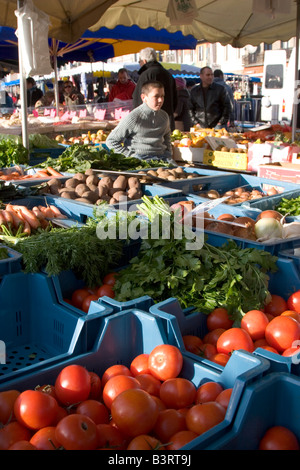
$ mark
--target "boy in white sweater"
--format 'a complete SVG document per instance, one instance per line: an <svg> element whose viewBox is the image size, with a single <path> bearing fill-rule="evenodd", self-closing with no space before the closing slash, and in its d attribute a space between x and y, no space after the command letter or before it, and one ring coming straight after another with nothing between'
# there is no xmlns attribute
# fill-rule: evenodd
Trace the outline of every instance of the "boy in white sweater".
<svg viewBox="0 0 300 470"><path fill-rule="evenodd" d="M141 92L142 104L130 112L127 116L123 117L115 129L109 135L106 141L107 147L126 156L133 156L142 159L150 159L155 158L167 160L172 160L172 151L170 135L171 135L169 116L165 111L161 109L164 99L164 87L160 82L154 81L149 81L144 84Z"/></svg>

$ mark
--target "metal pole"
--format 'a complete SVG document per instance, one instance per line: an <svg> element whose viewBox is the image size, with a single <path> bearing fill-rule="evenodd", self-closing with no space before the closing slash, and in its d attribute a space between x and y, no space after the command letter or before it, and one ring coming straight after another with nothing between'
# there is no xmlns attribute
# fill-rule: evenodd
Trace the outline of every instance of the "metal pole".
<svg viewBox="0 0 300 470"><path fill-rule="evenodd" d="M22 142L25 148L29 149L28 125L27 116L27 92L26 79L23 67L22 47L21 49L20 44L20 40L18 43L19 71L20 79L20 90L21 112L21 118L22 138ZM18 0L17 7L18 11L26 5L26 0ZM18 16L18 18L18 24L20 21ZM19 23L18 26L19 29Z"/></svg>
<svg viewBox="0 0 300 470"><path fill-rule="evenodd" d="M292 132L292 141L294 141L295 140L297 124L297 112L298 102L297 91L299 78L298 74L300 73L298 72L299 66L299 39L300 33L299 35L300 29L300 0L296 0L297 6L297 10L296 33L296 37L295 60L295 71L294 92L293 109Z"/></svg>
<svg viewBox="0 0 300 470"><path fill-rule="evenodd" d="M55 101L56 105L56 116L58 119L59 115L59 92L58 81L57 62L57 56L55 52L53 59L54 61L54 72L55 76L54 81Z"/></svg>

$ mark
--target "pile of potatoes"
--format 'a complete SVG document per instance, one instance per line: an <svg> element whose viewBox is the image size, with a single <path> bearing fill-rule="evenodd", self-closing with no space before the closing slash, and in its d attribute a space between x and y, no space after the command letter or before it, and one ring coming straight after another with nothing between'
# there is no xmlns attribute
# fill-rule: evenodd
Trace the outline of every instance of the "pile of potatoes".
<svg viewBox="0 0 300 470"><path fill-rule="evenodd" d="M199 178L200 175L197 173L186 173L182 167L178 167L171 169L161 167L155 170L154 169L146 171L142 170L137 173L144 175L144 178L140 179L141 183L149 183L153 182L157 183L151 176L157 177L164 180L169 181L173 181L182 179L186 179Z"/></svg>
<svg viewBox="0 0 300 470"><path fill-rule="evenodd" d="M65 198L89 204L98 204L105 202L112 204L117 204L124 200L133 200L142 198L142 191L140 182L138 178L133 176L131 177L120 175L115 178L105 175L95 175L92 170L88 170L84 173L77 173L72 177L63 182L55 178L48 181L44 192L59 196Z"/></svg>

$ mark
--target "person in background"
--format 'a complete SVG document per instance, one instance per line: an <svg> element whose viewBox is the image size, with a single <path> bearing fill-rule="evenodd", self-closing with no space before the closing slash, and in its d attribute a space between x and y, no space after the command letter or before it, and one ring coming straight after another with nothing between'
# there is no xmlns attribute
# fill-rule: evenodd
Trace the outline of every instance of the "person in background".
<svg viewBox="0 0 300 470"><path fill-rule="evenodd" d="M190 96L186 86L186 80L182 77L176 77L175 79L177 91L177 106L175 112L175 128L181 131L188 132L190 131L191 125L189 111L189 100Z"/></svg>
<svg viewBox="0 0 300 470"><path fill-rule="evenodd" d="M26 77L27 93L27 106L30 107L34 107L36 102L43 96L43 94L42 90L37 87L35 81L32 77L28 77L27 79Z"/></svg>
<svg viewBox="0 0 300 470"><path fill-rule="evenodd" d="M64 99L65 105L71 108L75 107L76 106L84 104L85 100L83 94L75 88L72 82L73 81L67 80L64 84Z"/></svg>
<svg viewBox="0 0 300 470"><path fill-rule="evenodd" d="M190 94L190 108L189 112L192 126L198 124L203 128L227 127L231 110L231 106L227 92L224 86L213 82L213 73L211 67L206 66L201 69L200 74L201 83L192 87Z"/></svg>
<svg viewBox="0 0 300 470"><path fill-rule="evenodd" d="M139 59L140 68L138 72L139 76L133 95L133 107L135 108L142 103L141 94L141 90L144 83L153 80L159 81L164 85L165 93L164 102L162 108L169 115L171 130L172 132L175 128L174 114L177 104L177 91L174 77L156 60L156 51L149 47L146 48L141 50L139 54L140 61Z"/></svg>
<svg viewBox="0 0 300 470"><path fill-rule="evenodd" d="M227 91L231 106L231 110L229 118L230 124L234 124L234 96L233 91L230 85L227 84L224 80L224 75L222 71L223 70L217 69L215 70L214 71L214 82L220 84L225 87L226 91Z"/></svg>
<svg viewBox="0 0 300 470"><path fill-rule="evenodd" d="M109 93L109 103L116 99L124 101L131 100L136 84L130 79L126 68L121 68L118 72L118 79L116 83L112 87Z"/></svg>
<svg viewBox="0 0 300 470"><path fill-rule="evenodd" d="M41 97L42 98L35 103L35 108L45 107L49 106L53 106L55 102L55 95L54 91L48 91Z"/></svg>
<svg viewBox="0 0 300 470"><path fill-rule="evenodd" d="M190 91L196 84L196 82L192 79L187 79L186 82L186 86L189 93L190 93Z"/></svg>
<svg viewBox="0 0 300 470"><path fill-rule="evenodd" d="M112 130L107 138L106 143L107 147L126 156L133 156L144 160L156 158L168 161L172 159L172 153L170 124L168 114L162 109L165 93L163 84L157 81L150 81L144 83L141 89L141 96L142 104L135 108L127 115L122 118L117 126Z"/></svg>

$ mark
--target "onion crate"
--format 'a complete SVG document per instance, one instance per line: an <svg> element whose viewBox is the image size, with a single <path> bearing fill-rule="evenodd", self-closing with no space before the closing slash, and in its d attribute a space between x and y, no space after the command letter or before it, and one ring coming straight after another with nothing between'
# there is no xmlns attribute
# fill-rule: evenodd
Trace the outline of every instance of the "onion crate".
<svg viewBox="0 0 300 470"><path fill-rule="evenodd" d="M51 279L42 273L32 274L25 274L20 272L3 276L0 286L0 301L1 305L0 316L0 335L1 345L5 350L5 360L0 362L0 383L5 383L11 379L41 370L48 365L61 361L73 356L93 349L95 338L99 333L98 328L99 320L102 315L110 314L112 310L108 306L104 307L98 304L92 314L75 314L58 303Z"/></svg>
<svg viewBox="0 0 300 470"><path fill-rule="evenodd" d="M129 367L133 359L138 355L144 353L149 354L156 346L169 343L168 334L170 320L160 318L138 309L130 309L108 316L102 317L98 329L98 336L93 352L84 353L49 366L45 367L37 373L30 373L25 377L8 381L0 386L0 391L11 389L23 390L33 388L38 384L44 383L53 384L60 371L65 367L71 364L81 365L89 371L94 371L101 377L106 369L115 364L123 364ZM187 353L183 353L183 366L179 376L190 380L197 387L208 381L217 381L225 388L233 388L230 402L224 420L213 428L199 436L186 446L182 448L199 449L205 448L207 442L223 435L230 425L238 408L239 403L246 385L255 381L265 373L269 366L268 362L261 358L256 358L245 352L235 351L232 355L227 365L221 370L216 367L208 367L200 361L196 361Z"/></svg>
<svg viewBox="0 0 300 470"><path fill-rule="evenodd" d="M274 426L284 426L294 433L300 446L300 429L299 425L300 415L299 405L300 383L300 378L284 373L274 373L263 377L255 382L246 386L238 407L237 412L232 427L219 438L207 445L206 450L258 450L260 442L267 430Z"/></svg>

